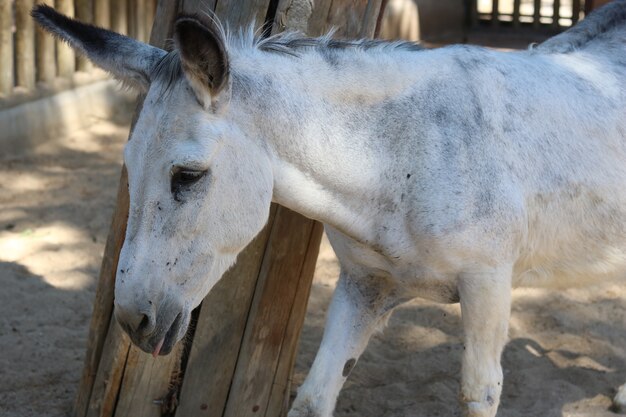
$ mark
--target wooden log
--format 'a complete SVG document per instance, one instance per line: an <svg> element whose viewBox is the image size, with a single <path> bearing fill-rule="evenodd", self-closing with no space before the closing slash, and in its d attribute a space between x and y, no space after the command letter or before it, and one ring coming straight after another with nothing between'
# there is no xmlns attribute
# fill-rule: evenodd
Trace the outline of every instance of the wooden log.
<svg viewBox="0 0 626 417"><path fill-rule="evenodd" d="M14 83L13 76L14 67L13 64L13 22L12 9L13 3L10 1L2 1L0 4L0 61L3 65L0 65L0 95L7 95L12 92Z"/></svg>
<svg viewBox="0 0 626 417"><path fill-rule="evenodd" d="M46 82L53 80L56 75L55 43L54 38L37 25L36 30L36 72L37 81ZM37 3L46 4L52 4L52 0L44 0Z"/></svg>
<svg viewBox="0 0 626 417"><path fill-rule="evenodd" d="M75 61L75 53L66 43L60 40L56 40L56 47L57 71L58 76L69 78L74 74L76 68ZM74 16L74 0L55 0L55 7L59 12L72 17Z"/></svg>
<svg viewBox="0 0 626 417"><path fill-rule="evenodd" d="M30 15L30 11L34 5L34 0L16 0L15 5L15 11L16 31L15 38L16 76L16 85L32 90L35 86L36 79L35 64L35 31L34 22Z"/></svg>
<svg viewBox="0 0 626 417"><path fill-rule="evenodd" d="M110 28L111 23L110 14L110 0L94 0L93 6L94 10L94 21L97 26L105 28Z"/></svg>
<svg viewBox="0 0 626 417"><path fill-rule="evenodd" d="M94 15L93 0L75 0L75 7L76 17L83 22L94 23ZM92 70L93 66L89 60L82 56L77 56L76 66L77 70L87 72Z"/></svg>
<svg viewBox="0 0 626 417"><path fill-rule="evenodd" d="M128 5L127 0L111 0L111 29L116 32L128 35Z"/></svg>

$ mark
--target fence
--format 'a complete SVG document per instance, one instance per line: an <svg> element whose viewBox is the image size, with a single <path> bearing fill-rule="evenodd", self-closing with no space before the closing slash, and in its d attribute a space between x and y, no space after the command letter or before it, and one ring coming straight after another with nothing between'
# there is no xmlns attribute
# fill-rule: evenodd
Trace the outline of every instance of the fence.
<svg viewBox="0 0 626 417"><path fill-rule="evenodd" d="M579 21L592 0L587 0L587 6L584 0L472 0L470 11L471 26L487 25L492 26L512 26L516 28L524 27L557 29L571 26Z"/></svg>
<svg viewBox="0 0 626 417"><path fill-rule="evenodd" d="M66 15L74 16L83 21L92 22L99 26L112 29L144 41L148 41L155 13L156 0L57 0L53 1L29 0L0 0L0 109L14 95L31 95L39 90L51 89L51 85L59 79L72 80L77 72L86 73L93 73L93 69L89 62L75 55L69 47L51 37L35 26L29 12L35 3L47 3Z"/></svg>

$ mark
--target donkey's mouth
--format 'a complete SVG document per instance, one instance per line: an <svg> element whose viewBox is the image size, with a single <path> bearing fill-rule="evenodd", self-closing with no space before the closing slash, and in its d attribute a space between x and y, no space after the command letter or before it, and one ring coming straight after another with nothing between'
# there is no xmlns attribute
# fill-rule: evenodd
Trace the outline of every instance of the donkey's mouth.
<svg viewBox="0 0 626 417"><path fill-rule="evenodd" d="M155 358L160 355L166 355L170 353L175 345L177 341L177 337L181 329L181 325L183 321L183 314L179 313L176 317L169 329L163 337L157 341L153 348L151 352L144 348L144 350L152 354Z"/></svg>

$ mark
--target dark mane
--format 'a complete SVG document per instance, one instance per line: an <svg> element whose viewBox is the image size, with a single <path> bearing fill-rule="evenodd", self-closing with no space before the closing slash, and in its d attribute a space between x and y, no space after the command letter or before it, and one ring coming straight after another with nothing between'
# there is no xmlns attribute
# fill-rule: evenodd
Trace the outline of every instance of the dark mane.
<svg viewBox="0 0 626 417"><path fill-rule="evenodd" d="M238 52L252 49L256 49L264 52L280 54L298 58L306 51L317 51L323 56L325 52L334 51L342 51L353 50L366 52L371 51L422 51L426 49L419 44L407 41L364 40L338 40L332 38L332 32L324 36L316 38L311 38L297 32L285 32L266 38L255 37L251 28L247 33L239 32L235 37L229 30L224 30L228 51ZM166 94L176 82L183 77L183 72L178 51L174 49L167 53L155 66L150 76L150 80L162 82L163 87L162 94Z"/></svg>
<svg viewBox="0 0 626 417"><path fill-rule="evenodd" d="M535 50L552 53L567 53L586 46L590 42L613 30L623 27L626 34L626 0L616 0L591 13L582 21L570 29L562 33L547 40L535 48Z"/></svg>
<svg viewBox="0 0 626 417"><path fill-rule="evenodd" d="M340 40L332 38L332 33L318 38L310 38L298 33L290 32L286 32L264 39L255 40L255 43L259 50L297 56L300 51L306 49L328 49L339 50L352 49L364 51L375 50L381 50L390 51L394 50L415 51L421 51L426 49L418 43L407 41L390 41L377 39L375 40L364 39L358 40Z"/></svg>

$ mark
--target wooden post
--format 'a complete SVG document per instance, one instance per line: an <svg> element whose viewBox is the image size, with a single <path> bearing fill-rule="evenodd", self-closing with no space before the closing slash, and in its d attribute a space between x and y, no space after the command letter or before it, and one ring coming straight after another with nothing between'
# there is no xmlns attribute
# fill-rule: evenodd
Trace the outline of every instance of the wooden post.
<svg viewBox="0 0 626 417"><path fill-rule="evenodd" d="M73 75L75 71L75 53L70 47L61 40L56 40L56 52L58 71L58 75L62 77L69 77ZM73 0L55 0L55 7L59 12L69 16L74 16L74 4Z"/></svg>
<svg viewBox="0 0 626 417"><path fill-rule="evenodd" d="M94 0L93 6L94 12L94 21L97 26L105 28L109 28L111 24L110 13L110 0Z"/></svg>
<svg viewBox="0 0 626 417"><path fill-rule="evenodd" d="M196 323L185 350L180 344L170 356L155 359L132 346L112 317L114 282L120 250L123 242L128 211L127 181L124 170L120 182L117 206L105 251L90 330L88 350L75 409L75 417L156 417L162 415L185 417L213 416L232 417L255 415L269 417L279 417L286 409L290 379L322 232L320 224L274 204L266 227L239 256L236 264L211 291L194 315ZM313 35L321 33L329 22L319 19L319 13L333 12L336 24L351 22L351 31L345 35L356 36L363 31L369 31L378 14L368 9L368 0L355 0L352 10L337 2L327 9L314 11L310 18L321 22L317 27L308 26ZM151 44L162 46L171 34L176 11L197 12L211 6L206 0L160 0L157 5L156 17L151 38ZM256 17L257 23L265 22L265 14L270 8L270 0L219 0L217 7L218 18L234 27L246 24ZM338 10L344 11L342 22Z"/></svg>
<svg viewBox="0 0 626 417"><path fill-rule="evenodd" d="M512 18L513 22L513 27L518 28L519 28L520 24L520 10L521 0L514 0L513 10L513 14Z"/></svg>
<svg viewBox="0 0 626 417"><path fill-rule="evenodd" d="M144 27L145 29L144 39L150 39L151 31L152 26L154 22L156 2L155 0L147 0L146 5L145 14L142 15L145 17Z"/></svg>
<svg viewBox="0 0 626 417"><path fill-rule="evenodd" d="M16 74L16 85L30 90L35 87L35 31L33 19L29 15L34 3L34 0L18 0L15 2L16 32L15 40Z"/></svg>
<svg viewBox="0 0 626 417"><path fill-rule="evenodd" d="M147 38L145 37L146 31L145 25L146 21L145 19L146 7L146 3L150 2L150 0L136 0L130 3L134 6L133 22L134 30L134 34L135 38L143 42L147 42Z"/></svg>
<svg viewBox="0 0 626 417"><path fill-rule="evenodd" d="M10 1L2 1L0 4L0 63L3 63L0 66L0 95L7 95L11 93L13 88L13 73L14 69L13 64L13 26L12 9L13 3Z"/></svg>
<svg viewBox="0 0 626 417"><path fill-rule="evenodd" d="M54 38L44 31L41 27L37 26L36 29L36 55L37 77L37 81L46 82L53 80L56 75L55 43ZM38 3L47 4L52 4L52 0L44 0Z"/></svg>
<svg viewBox="0 0 626 417"><path fill-rule="evenodd" d="M576 24L579 20L580 19L581 5L581 0L573 0L572 5L572 26Z"/></svg>
<svg viewBox="0 0 626 417"><path fill-rule="evenodd" d="M533 22L533 26L536 28L540 27L541 23L541 0L534 0L534 11L533 16L534 14Z"/></svg>
<svg viewBox="0 0 626 417"><path fill-rule="evenodd" d="M111 0L111 29L116 32L124 34L128 34L128 20L127 16L128 8L127 0Z"/></svg>
<svg viewBox="0 0 626 417"><path fill-rule="evenodd" d="M495 27L495 26L499 26L499 0L492 0L492 6L491 21L491 25Z"/></svg>
<svg viewBox="0 0 626 417"><path fill-rule="evenodd" d="M94 23L94 13L93 4L92 0L75 0L76 13L76 17L83 22ZM82 56L77 57L77 68L79 71L83 71L87 72L92 70L92 65L90 61Z"/></svg>
<svg viewBox="0 0 626 417"><path fill-rule="evenodd" d="M468 1L469 7L469 25L468 25L470 28L477 27L479 23L478 4L477 0L470 0Z"/></svg>
<svg viewBox="0 0 626 417"><path fill-rule="evenodd" d="M557 29L560 25L559 21L560 15L560 0L554 0L553 5L553 15L552 26Z"/></svg>

